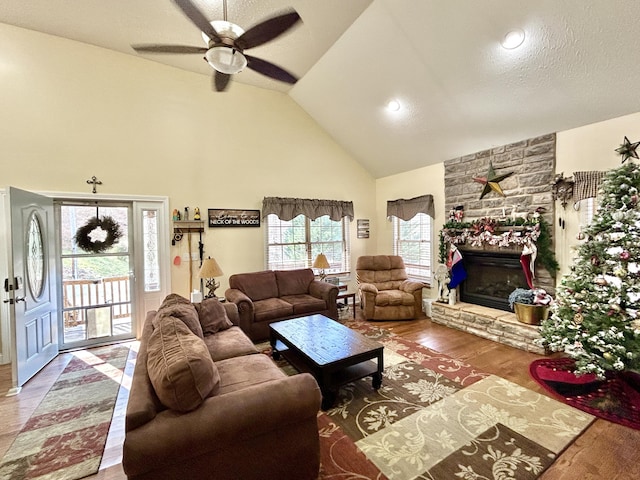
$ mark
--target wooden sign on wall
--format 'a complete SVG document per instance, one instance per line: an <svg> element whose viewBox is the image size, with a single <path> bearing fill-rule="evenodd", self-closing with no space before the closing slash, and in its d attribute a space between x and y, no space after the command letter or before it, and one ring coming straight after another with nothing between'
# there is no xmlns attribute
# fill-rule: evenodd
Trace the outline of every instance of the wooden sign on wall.
<svg viewBox="0 0 640 480"><path fill-rule="evenodd" d="M219 209L208 209L208 224L210 228L219 227L260 227L260 210Z"/></svg>

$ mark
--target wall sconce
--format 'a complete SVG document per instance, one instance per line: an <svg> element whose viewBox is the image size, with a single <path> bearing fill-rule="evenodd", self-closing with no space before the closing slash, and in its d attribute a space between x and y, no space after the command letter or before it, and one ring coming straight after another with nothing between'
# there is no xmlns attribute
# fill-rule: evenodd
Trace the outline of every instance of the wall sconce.
<svg viewBox="0 0 640 480"><path fill-rule="evenodd" d="M215 277L219 277L223 275L223 272L217 262L214 258L209 257L204 260L199 273L199 278L204 279L205 285L209 290L204 298L215 298L215 291L221 284L215 280Z"/></svg>
<svg viewBox="0 0 640 480"><path fill-rule="evenodd" d="M560 200L563 209L565 209L568 202L573 197L574 183L573 177L564 177L563 173L561 173L556 175L552 184L552 194L553 200Z"/></svg>
<svg viewBox="0 0 640 480"><path fill-rule="evenodd" d="M321 281L324 281L326 277L325 270L326 269L331 267L326 257L323 253L319 253L313 263L312 267L320 270L320 274L319 274Z"/></svg>

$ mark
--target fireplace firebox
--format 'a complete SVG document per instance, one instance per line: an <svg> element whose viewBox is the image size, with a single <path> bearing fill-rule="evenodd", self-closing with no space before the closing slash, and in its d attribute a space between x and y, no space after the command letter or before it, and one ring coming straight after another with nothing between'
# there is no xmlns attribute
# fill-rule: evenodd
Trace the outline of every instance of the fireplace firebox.
<svg viewBox="0 0 640 480"><path fill-rule="evenodd" d="M467 273L467 278L460 285L460 300L464 302L481 305L506 311L510 311L508 296L516 287L528 288L525 276L520 263L520 253L515 253L462 251L463 255L463 264Z"/></svg>

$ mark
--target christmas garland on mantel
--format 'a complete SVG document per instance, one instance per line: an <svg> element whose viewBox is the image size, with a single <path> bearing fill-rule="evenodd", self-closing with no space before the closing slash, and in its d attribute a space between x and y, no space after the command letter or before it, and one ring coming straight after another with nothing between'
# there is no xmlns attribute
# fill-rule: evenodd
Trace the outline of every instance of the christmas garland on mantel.
<svg viewBox="0 0 640 480"><path fill-rule="evenodd" d="M446 223L440 233L439 257L441 263L445 263L449 244L460 245L469 243L471 246L478 247L485 245L497 246L501 248L512 246L523 246L531 240L536 244L538 260L554 278L559 268L553 249L549 226L542 216L532 220L526 220L521 219L501 221L486 217L472 222L461 222L451 221Z"/></svg>

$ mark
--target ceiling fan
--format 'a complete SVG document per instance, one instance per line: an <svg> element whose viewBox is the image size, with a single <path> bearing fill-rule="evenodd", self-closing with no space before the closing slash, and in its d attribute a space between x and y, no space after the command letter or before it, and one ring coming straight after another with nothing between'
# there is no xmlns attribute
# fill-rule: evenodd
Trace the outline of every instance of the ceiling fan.
<svg viewBox="0 0 640 480"><path fill-rule="evenodd" d="M207 47L199 47L179 45L148 44L131 46L137 53L164 54L203 54L206 61L214 68L213 87L216 91L224 91L228 86L232 75L240 72L246 67L273 79L291 84L295 84L297 80L295 76L278 66L265 60L245 54L245 50L267 43L289 30L300 20L300 16L295 10L291 9L287 12L265 20L245 31L237 25L227 21L226 0L223 0L224 20L220 20L209 22L200 10L189 0L173 0L182 11L201 31Z"/></svg>

